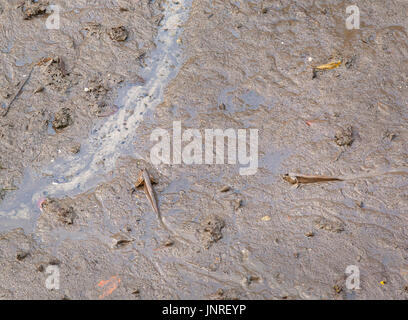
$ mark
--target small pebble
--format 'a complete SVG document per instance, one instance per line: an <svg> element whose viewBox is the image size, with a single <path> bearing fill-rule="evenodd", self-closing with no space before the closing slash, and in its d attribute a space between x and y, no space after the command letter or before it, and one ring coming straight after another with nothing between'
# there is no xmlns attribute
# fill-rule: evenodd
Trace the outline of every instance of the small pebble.
<svg viewBox="0 0 408 320"><path fill-rule="evenodd" d="M231 188L229 186L225 186L223 187L218 191L221 192L226 192L230 191Z"/></svg>
<svg viewBox="0 0 408 320"><path fill-rule="evenodd" d="M16 258L18 261L22 261L23 260L28 256L29 256L29 253L27 252L21 252L17 254Z"/></svg>
<svg viewBox="0 0 408 320"><path fill-rule="evenodd" d="M167 240L164 244L164 246L169 247L174 245L174 241L170 240Z"/></svg>

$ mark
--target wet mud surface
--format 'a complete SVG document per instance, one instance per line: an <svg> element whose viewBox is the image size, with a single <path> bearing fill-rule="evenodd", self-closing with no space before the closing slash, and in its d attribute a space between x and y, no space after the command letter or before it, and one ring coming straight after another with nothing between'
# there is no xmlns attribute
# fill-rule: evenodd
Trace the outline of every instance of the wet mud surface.
<svg viewBox="0 0 408 320"><path fill-rule="evenodd" d="M406 1L357 1L361 12L361 30L346 30L346 0L292 1L207 1L58 1L38 3L0 0L0 111L9 110L0 121L0 299L406 299L408 295L408 214L407 174L408 29ZM173 121L181 121L182 129L259 129L259 167L255 175L240 175L240 165L190 164L155 165L150 161L151 133L156 128L173 131ZM161 212L157 215L142 188L134 187L141 169L147 169L157 183L152 186ZM334 181L293 185L281 178L288 173L337 177ZM351 264L360 267L360 290L347 290L345 269ZM61 6L60 30L47 30L48 3ZM61 286L57 291L45 288L48 266L58 266ZM315 68L334 60L342 63L329 71Z"/></svg>

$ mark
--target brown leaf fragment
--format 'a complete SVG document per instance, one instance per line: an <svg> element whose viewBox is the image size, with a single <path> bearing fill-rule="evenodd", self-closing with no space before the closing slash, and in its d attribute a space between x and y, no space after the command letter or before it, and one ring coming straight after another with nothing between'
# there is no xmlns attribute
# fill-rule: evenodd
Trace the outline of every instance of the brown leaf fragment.
<svg viewBox="0 0 408 320"><path fill-rule="evenodd" d="M320 65L314 68L317 70L331 70L336 68L340 66L342 62L343 61L340 60L332 62L326 64Z"/></svg>
<svg viewBox="0 0 408 320"><path fill-rule="evenodd" d="M50 57L45 57L47 58L43 58L37 63L36 64L37 66L41 66L47 63L48 62L52 61L54 59Z"/></svg>

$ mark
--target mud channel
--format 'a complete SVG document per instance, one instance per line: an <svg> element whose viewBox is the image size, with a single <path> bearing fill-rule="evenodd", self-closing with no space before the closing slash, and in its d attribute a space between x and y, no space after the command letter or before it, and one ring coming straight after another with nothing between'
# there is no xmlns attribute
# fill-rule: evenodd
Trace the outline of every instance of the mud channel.
<svg viewBox="0 0 408 320"><path fill-rule="evenodd" d="M408 126L408 19L408 1L356 0L361 16L360 29L348 30L346 26L348 0L166 0L94 0L62 1L0 0L0 285L0 299L406 299L408 295ZM241 164L222 164L155 163L151 158L154 130L159 128L173 136L178 123L183 131L196 128L196 136L208 129L258 130L256 174L242 174ZM141 170L147 170L156 182L153 186L161 214L155 213L143 189L134 187ZM360 273L360 290L346 288L347 266L357 266ZM51 289L46 285L50 266L59 271L59 288ZM48 29L47 22L54 13L50 5L59 6L59 29ZM310 183L308 175L338 178ZM326 70L316 68L333 61L340 64Z"/></svg>

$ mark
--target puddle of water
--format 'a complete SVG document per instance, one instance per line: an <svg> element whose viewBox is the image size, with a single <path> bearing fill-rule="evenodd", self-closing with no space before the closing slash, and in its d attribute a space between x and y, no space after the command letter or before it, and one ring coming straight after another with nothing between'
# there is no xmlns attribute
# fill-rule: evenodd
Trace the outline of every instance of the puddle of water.
<svg viewBox="0 0 408 320"><path fill-rule="evenodd" d="M243 92L238 92L236 87L225 87L222 91L218 99L218 105L223 104L226 106L226 110L231 113L240 112L244 112L249 110L253 111L258 109L261 107L265 107L270 108L274 105L274 101L270 101L256 92L255 90L247 90Z"/></svg>
<svg viewBox="0 0 408 320"><path fill-rule="evenodd" d="M241 98L248 107L253 108L258 108L261 104L265 103L265 99L253 90L251 90L241 95Z"/></svg>
<svg viewBox="0 0 408 320"><path fill-rule="evenodd" d="M42 174L27 169L19 190L8 196L0 205L0 218L5 221L1 225L0 230L4 230L10 225L23 227L27 230L33 228L35 219L39 212L35 205L38 199L44 196L60 197L65 196L73 196L87 191L95 187L104 180L112 178L112 175L106 173L112 172L115 167L116 160L122 155L130 154L138 159L138 155L133 154L133 142L136 135L138 126L146 112L153 109L162 102L166 86L178 73L182 60L182 47L177 41L182 31L181 26L188 17L193 0L183 0L176 2L166 2L164 16L156 41L156 48L149 59L147 66L141 71L140 76L146 80L144 85L131 87L126 90L119 90L118 102L121 102L121 107L118 111L101 122L93 129L88 140L82 144L81 152L74 156L57 159L44 168Z"/></svg>
<svg viewBox="0 0 408 320"><path fill-rule="evenodd" d="M273 180L277 178L281 172L281 167L285 159L286 159L294 152L290 150L280 150L278 151L271 151L266 154L260 158L259 163L259 167L267 170L269 172L264 177L260 178L259 183L269 183Z"/></svg>
<svg viewBox="0 0 408 320"><path fill-rule="evenodd" d="M20 67L31 64L32 62L33 61L29 58L27 59L25 58L20 58L22 59L17 59L15 63L16 66L19 67Z"/></svg>

